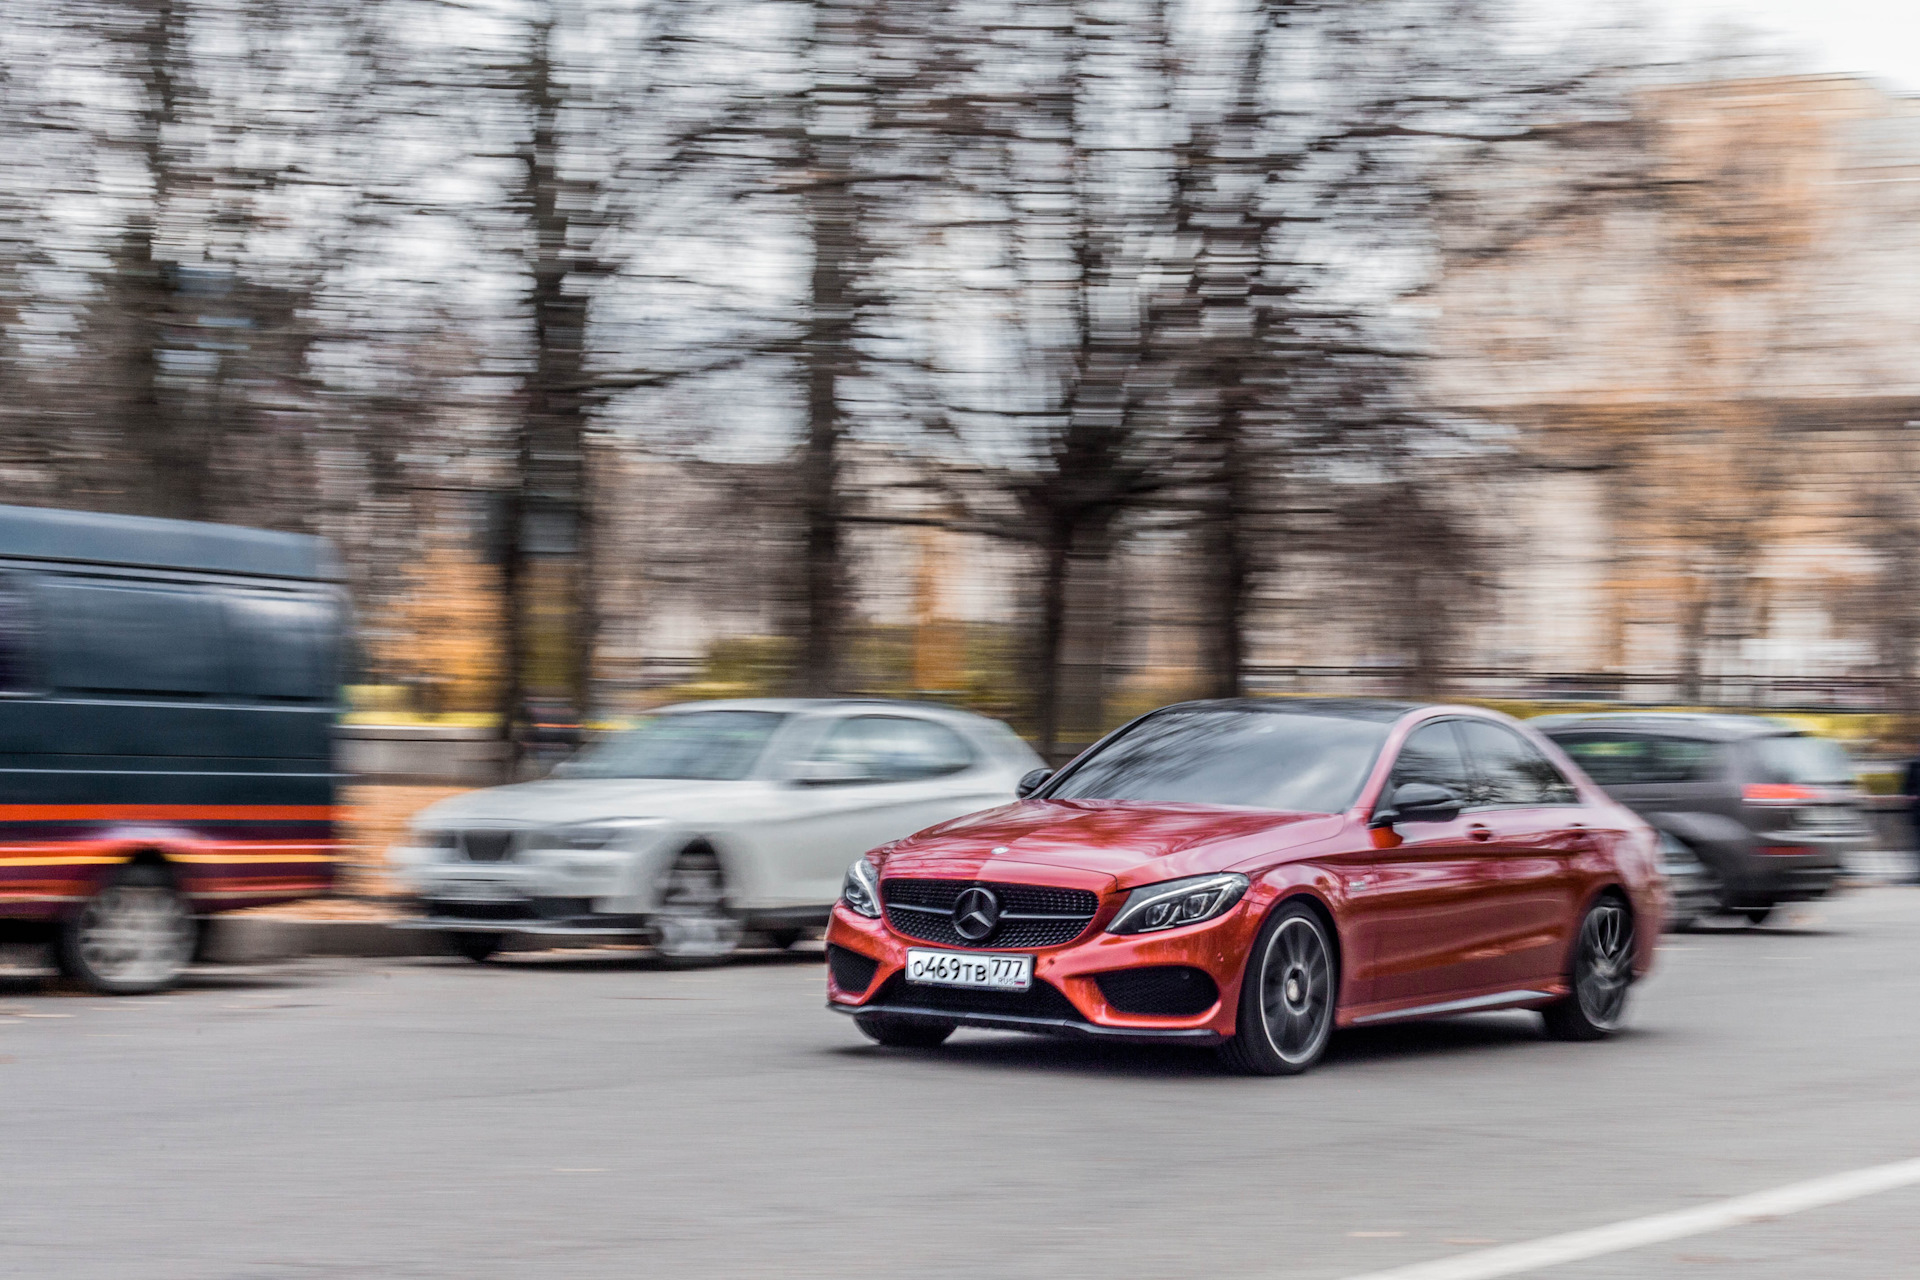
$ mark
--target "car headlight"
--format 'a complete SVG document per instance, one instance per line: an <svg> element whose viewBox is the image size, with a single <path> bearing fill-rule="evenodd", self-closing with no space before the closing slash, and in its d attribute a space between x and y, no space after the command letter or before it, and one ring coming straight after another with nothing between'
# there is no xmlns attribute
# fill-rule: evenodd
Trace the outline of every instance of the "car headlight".
<svg viewBox="0 0 1920 1280"><path fill-rule="evenodd" d="M1251 885L1248 877L1236 873L1218 873L1158 883L1133 890L1119 913L1107 927L1107 933L1134 934L1164 930L1200 922L1221 915L1237 903Z"/></svg>
<svg viewBox="0 0 1920 1280"><path fill-rule="evenodd" d="M844 879L841 900L849 909L862 916L876 919L881 916L880 899L877 870L864 855L850 867Z"/></svg>
<svg viewBox="0 0 1920 1280"><path fill-rule="evenodd" d="M439 850L444 851L457 849L459 845L458 831L452 830L437 830L415 829L410 834L408 843L412 848Z"/></svg>
<svg viewBox="0 0 1920 1280"><path fill-rule="evenodd" d="M575 850L599 850L614 842L623 834L625 828L600 824L576 824L552 828L549 833L551 847Z"/></svg>

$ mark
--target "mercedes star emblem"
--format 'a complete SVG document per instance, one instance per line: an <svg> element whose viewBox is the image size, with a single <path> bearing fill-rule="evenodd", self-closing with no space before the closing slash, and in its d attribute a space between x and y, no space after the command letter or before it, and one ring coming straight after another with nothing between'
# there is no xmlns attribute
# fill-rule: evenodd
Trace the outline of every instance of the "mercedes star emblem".
<svg viewBox="0 0 1920 1280"><path fill-rule="evenodd" d="M952 919L955 930L966 941L978 943L990 936L999 923L1001 907L995 893L979 885L967 889L960 895L952 910Z"/></svg>

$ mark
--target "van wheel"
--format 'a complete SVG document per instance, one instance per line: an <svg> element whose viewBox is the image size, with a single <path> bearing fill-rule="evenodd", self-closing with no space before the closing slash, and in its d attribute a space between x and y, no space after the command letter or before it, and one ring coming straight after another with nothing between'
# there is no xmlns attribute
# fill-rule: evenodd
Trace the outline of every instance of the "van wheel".
<svg viewBox="0 0 1920 1280"><path fill-rule="evenodd" d="M688 967L719 962L737 950L743 929L739 920L727 909L724 873L717 855L709 849L695 847L680 852L662 883L657 910L651 920L655 953L671 964Z"/></svg>
<svg viewBox="0 0 1920 1280"><path fill-rule="evenodd" d="M454 949L462 956L477 963L483 963L489 960L500 950L504 943L504 935L500 933L462 931L447 935Z"/></svg>
<svg viewBox="0 0 1920 1280"><path fill-rule="evenodd" d="M161 991L174 985L190 963L197 941L197 926L184 898L163 866L124 866L62 926L57 951L60 969L66 978L101 994L126 995Z"/></svg>
<svg viewBox="0 0 1920 1280"><path fill-rule="evenodd" d="M1773 914L1774 908L1771 904L1767 906L1748 908L1741 912L1752 925L1761 925Z"/></svg>

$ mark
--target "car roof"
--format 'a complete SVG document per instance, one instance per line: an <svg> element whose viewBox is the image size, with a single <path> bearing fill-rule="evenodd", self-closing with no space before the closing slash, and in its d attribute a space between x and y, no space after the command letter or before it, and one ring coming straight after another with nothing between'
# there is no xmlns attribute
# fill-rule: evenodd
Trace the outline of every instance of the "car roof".
<svg viewBox="0 0 1920 1280"><path fill-rule="evenodd" d="M940 703L903 699L843 697L827 698L769 697L704 700L673 704L653 709L653 714L681 714L702 711L748 711L784 714L802 714L833 710L912 711L921 714L966 721L984 721L989 719L967 710Z"/></svg>
<svg viewBox="0 0 1920 1280"><path fill-rule="evenodd" d="M328 542L318 537L235 526L150 517L0 505L0 557L144 568L241 574L313 581L335 581L341 576Z"/></svg>
<svg viewBox="0 0 1920 1280"><path fill-rule="evenodd" d="M1360 720L1391 724L1409 714L1443 704L1364 698L1312 697L1272 697L1199 700L1173 704L1158 711L1187 710L1226 710Z"/></svg>
<svg viewBox="0 0 1920 1280"><path fill-rule="evenodd" d="M1567 713L1535 717L1528 723L1549 736L1592 730L1610 730L1718 741L1734 741L1773 736L1791 736L1803 733L1797 726L1769 717L1724 713L1622 711L1593 713Z"/></svg>

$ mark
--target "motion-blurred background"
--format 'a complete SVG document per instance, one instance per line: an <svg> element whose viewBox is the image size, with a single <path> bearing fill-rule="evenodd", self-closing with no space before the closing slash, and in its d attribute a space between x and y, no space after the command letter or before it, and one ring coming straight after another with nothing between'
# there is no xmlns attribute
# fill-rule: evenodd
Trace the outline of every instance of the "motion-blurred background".
<svg viewBox="0 0 1920 1280"><path fill-rule="evenodd" d="M1138 710L1187 696L1313 692L1449 696L1528 711L1615 703L1789 710L1871 754L1910 746L1920 637L1920 105L1892 78L1831 73L1818 46L1674 15L1451 0L0 0L0 501L226 521L325 534L340 546L359 622L352 713L368 773L418 771L391 730L467 743L463 781L491 781L541 742L673 699L755 693L872 693L949 700L1007 719L1056 760Z"/></svg>

